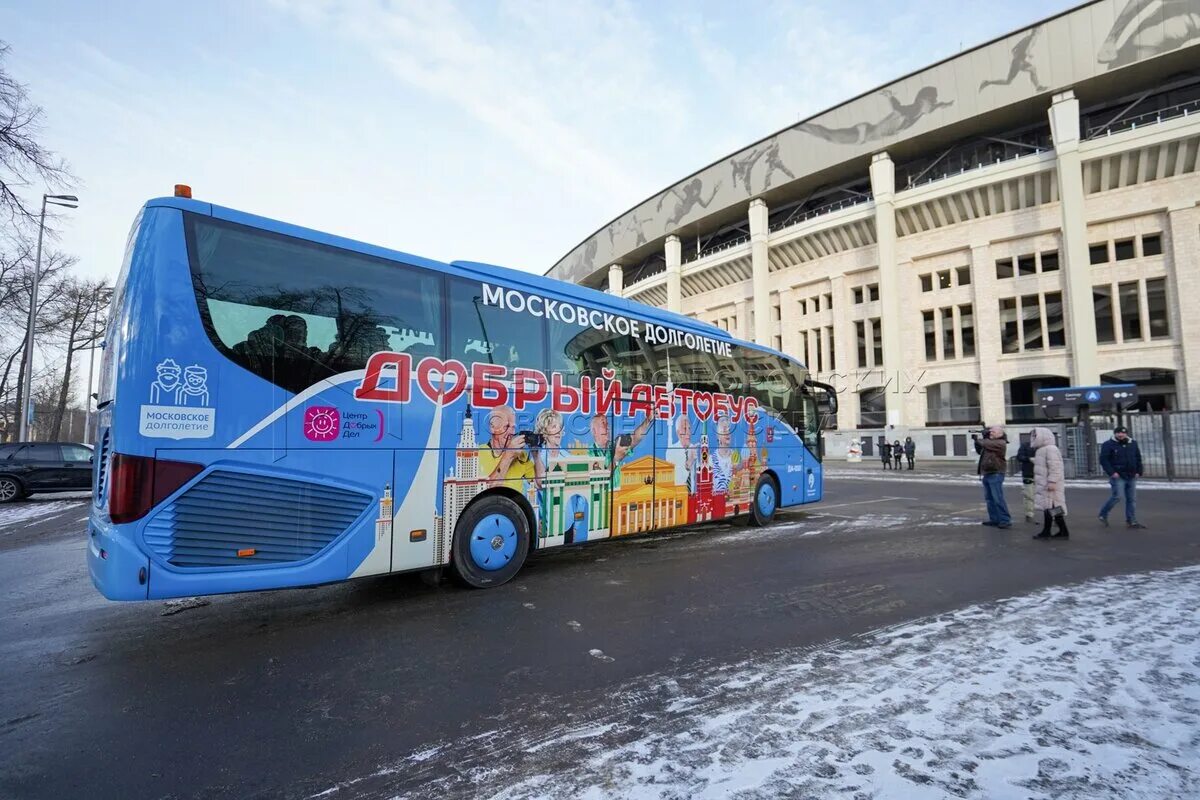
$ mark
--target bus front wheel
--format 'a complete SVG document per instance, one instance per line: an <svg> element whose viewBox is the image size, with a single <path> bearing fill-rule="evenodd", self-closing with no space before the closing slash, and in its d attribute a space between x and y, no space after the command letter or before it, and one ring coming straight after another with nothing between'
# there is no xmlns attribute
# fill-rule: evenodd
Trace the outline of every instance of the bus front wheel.
<svg viewBox="0 0 1200 800"><path fill-rule="evenodd" d="M778 488L774 480L770 475L765 474L760 476L755 488L750 511L750 521L752 525L761 527L769 524L773 519L778 506L779 498Z"/></svg>
<svg viewBox="0 0 1200 800"><path fill-rule="evenodd" d="M452 548L451 560L456 575L471 588L484 588L498 586L508 581L520 570L528 553L531 539L528 520L521 508L512 499L496 495L481 499L468 507L457 522Z"/></svg>

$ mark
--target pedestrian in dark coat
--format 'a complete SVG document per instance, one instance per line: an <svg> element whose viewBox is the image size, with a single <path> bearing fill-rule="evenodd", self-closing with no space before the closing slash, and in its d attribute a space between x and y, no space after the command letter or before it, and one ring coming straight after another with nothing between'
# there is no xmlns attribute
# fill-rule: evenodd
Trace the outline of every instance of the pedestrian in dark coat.
<svg viewBox="0 0 1200 800"><path fill-rule="evenodd" d="M901 462L903 454L902 446L899 440L895 440L892 447L892 451L894 460L894 467L897 471L901 469Z"/></svg>
<svg viewBox="0 0 1200 800"><path fill-rule="evenodd" d="M1021 468L1022 478L1022 491L1025 521L1029 523L1034 523L1035 499L1034 470L1034 449L1032 445L1032 431L1028 442L1021 443L1016 456Z"/></svg>
<svg viewBox="0 0 1200 800"><path fill-rule="evenodd" d="M1043 512L1043 528L1034 538L1042 539L1051 538L1069 538L1069 533L1066 523L1067 510L1065 496L1064 467L1061 453L1050 430L1043 427L1035 428L1029 442L1034 450L1034 463L1035 507ZM1058 533L1050 534L1052 523L1057 523Z"/></svg>
<svg viewBox="0 0 1200 800"><path fill-rule="evenodd" d="M982 524L1003 529L1011 528L1011 518L1003 492L1003 485L1007 464L1007 440L1002 426L991 426L984 431L982 436L976 436L974 442L975 448L980 457L977 469L981 477L988 517Z"/></svg>
<svg viewBox="0 0 1200 800"><path fill-rule="evenodd" d="M915 450L916 448L915 443L911 437L907 437L903 446L904 454L907 460L907 467L909 471L914 469Z"/></svg>
<svg viewBox="0 0 1200 800"><path fill-rule="evenodd" d="M880 455L884 469L891 469L892 459L892 445L885 440L882 440L879 445L880 451Z"/></svg>
<svg viewBox="0 0 1200 800"><path fill-rule="evenodd" d="M1123 492L1125 500L1125 514L1128 527L1138 529L1146 527L1136 520L1136 482L1143 472L1143 464L1138 443L1129 437L1127 429L1123 427L1116 427L1114 431L1113 437L1102 446L1099 459L1101 467L1110 480L1111 495L1099 512L1099 519L1107 527L1107 515L1119 502Z"/></svg>

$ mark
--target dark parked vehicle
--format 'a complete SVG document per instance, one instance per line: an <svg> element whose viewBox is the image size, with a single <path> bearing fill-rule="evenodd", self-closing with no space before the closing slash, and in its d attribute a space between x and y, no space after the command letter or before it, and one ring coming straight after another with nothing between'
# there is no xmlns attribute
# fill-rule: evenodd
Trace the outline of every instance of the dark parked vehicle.
<svg viewBox="0 0 1200 800"><path fill-rule="evenodd" d="M87 490L91 488L93 451L90 446L68 442L28 442L0 444L0 503L16 501L32 493Z"/></svg>

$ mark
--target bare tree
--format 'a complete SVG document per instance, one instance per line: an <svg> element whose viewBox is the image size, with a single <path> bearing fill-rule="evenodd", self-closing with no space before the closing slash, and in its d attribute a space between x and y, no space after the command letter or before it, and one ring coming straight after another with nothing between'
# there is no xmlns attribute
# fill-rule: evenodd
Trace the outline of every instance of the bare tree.
<svg viewBox="0 0 1200 800"><path fill-rule="evenodd" d="M110 290L106 282L88 282L66 274L61 282L56 300L47 315L57 322L53 335L65 356L58 395L55 403L49 436L52 440L60 438L63 419L68 406L75 355L78 351L93 348L101 335L103 318L102 305L107 298Z"/></svg>
<svg viewBox="0 0 1200 800"><path fill-rule="evenodd" d="M64 161L37 141L42 129L43 109L31 101L26 86L10 76L5 68L4 59L11 48L0 40L0 213L7 215L15 229L36 218L41 206L28 202L21 193L37 180L49 188L63 187L73 179Z"/></svg>

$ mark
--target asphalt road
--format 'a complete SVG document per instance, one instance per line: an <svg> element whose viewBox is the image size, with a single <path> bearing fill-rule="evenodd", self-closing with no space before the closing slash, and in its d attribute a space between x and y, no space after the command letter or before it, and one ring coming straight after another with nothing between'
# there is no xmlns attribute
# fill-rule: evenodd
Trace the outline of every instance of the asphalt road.
<svg viewBox="0 0 1200 800"><path fill-rule="evenodd" d="M647 696L639 709L612 709L606 699L630 681L845 638L902 621L1083 579L1200 563L1200 489L1142 491L1138 506L1146 531L1101 528L1093 517L1104 489L1070 489L1072 540L1033 541L1024 523L1004 532L981 526L977 485L907 481L903 472L892 481L833 479L821 505L784 514L770 529L711 524L655 537L606 542L534 556L514 582L487 592L426 585L411 575L374 578L324 587L212 598L211 604L165 616L163 602L121 604L106 602L91 588L84 560L84 501L44 497L0 512L0 798L250 798L419 796L428 777L459 773L469 788L470 770L487 769L488 747L475 752L461 742L495 729L500 719L585 720L599 713L651 713L660 699ZM419 770L380 770L421 751ZM457 741L442 759L432 746ZM1010 485L1009 506L1020 509L1017 488Z"/></svg>

